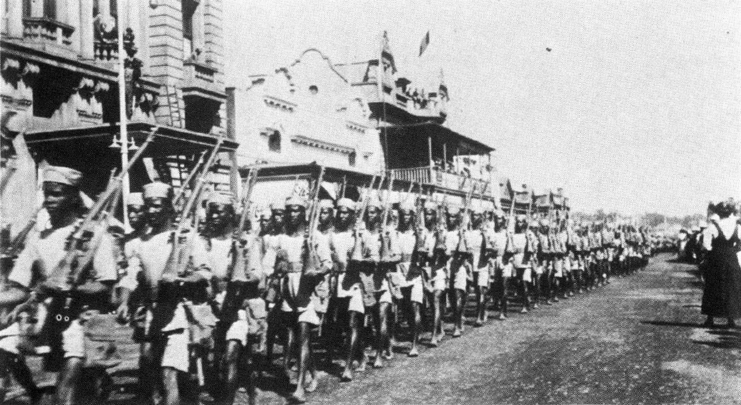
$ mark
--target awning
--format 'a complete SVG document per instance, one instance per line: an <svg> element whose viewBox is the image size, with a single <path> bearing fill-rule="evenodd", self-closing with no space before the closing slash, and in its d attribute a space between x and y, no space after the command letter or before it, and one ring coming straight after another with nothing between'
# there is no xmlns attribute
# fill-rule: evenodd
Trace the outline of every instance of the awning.
<svg viewBox="0 0 741 405"><path fill-rule="evenodd" d="M107 148L119 134L121 126L114 124L59 129L30 131L25 134L26 143L34 152L52 151L56 154L60 154L68 148L81 153L99 148ZM213 148L219 139L215 135L200 133L180 128L161 125L158 129L155 139L144 156L156 156L189 155ZM127 124L128 138L138 145L143 142L156 125L142 122L134 122ZM220 149L221 152L228 151L236 151L238 143L231 140L224 140Z"/></svg>

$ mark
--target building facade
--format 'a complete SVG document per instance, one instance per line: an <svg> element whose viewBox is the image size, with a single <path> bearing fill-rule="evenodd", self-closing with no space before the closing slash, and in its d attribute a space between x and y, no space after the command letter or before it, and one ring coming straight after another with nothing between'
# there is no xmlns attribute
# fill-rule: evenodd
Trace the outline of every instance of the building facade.
<svg viewBox="0 0 741 405"><path fill-rule="evenodd" d="M117 131L112 125L119 122L119 57L126 59L126 107L128 122L142 124L134 128L156 125L173 129L160 139L158 152L132 181L142 183L153 179L172 180L173 168L186 170L194 161L197 150L175 147L171 150L188 151L191 155L168 156L167 142L179 142L180 135L194 146L196 138L205 144L200 134L215 136L225 134L225 92L223 78L222 0L5 0L0 3L0 60L2 79L1 97L4 123L24 130L26 135L13 140L19 150L13 184L8 185L3 197L3 214L13 205L4 198L21 192L20 202L30 201L35 193L36 165L44 161L54 164L68 164L81 170L96 183L110 175L104 169L121 161ZM118 30L123 34L126 55L119 55ZM140 137L131 136L128 147L134 150ZM76 136L76 128L85 129L86 137ZM26 153L24 141L29 141L30 153Z"/></svg>
<svg viewBox="0 0 741 405"><path fill-rule="evenodd" d="M248 88L228 88L228 113L229 131L240 144L237 157L240 166L256 164L301 164L315 162L335 168L366 173L376 173L384 167L384 158L377 131L369 120L370 110L366 100L333 65L329 58L315 48L304 51L292 64L277 69L271 74L253 76Z"/></svg>

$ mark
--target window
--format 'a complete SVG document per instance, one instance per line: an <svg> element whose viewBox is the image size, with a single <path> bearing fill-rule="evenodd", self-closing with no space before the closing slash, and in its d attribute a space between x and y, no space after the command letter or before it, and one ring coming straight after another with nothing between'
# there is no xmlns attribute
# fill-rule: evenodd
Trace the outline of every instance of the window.
<svg viewBox="0 0 741 405"><path fill-rule="evenodd" d="M312 95L316 95L318 92L318 87L315 85L311 85L309 88L309 90Z"/></svg>
<svg viewBox="0 0 741 405"><path fill-rule="evenodd" d="M268 139L268 143L269 151L273 152L277 152L280 153L281 151L281 137L279 132L278 131L274 131L273 133L269 135Z"/></svg>
<svg viewBox="0 0 741 405"><path fill-rule="evenodd" d="M193 33L194 29L193 24L193 19L198 3L193 0L182 0L182 17L183 39L183 51L186 58L193 54L194 50L193 43Z"/></svg>
<svg viewBox="0 0 741 405"><path fill-rule="evenodd" d="M351 167L355 167L357 155L355 151L352 151L348 156L348 160L349 164Z"/></svg>
<svg viewBox="0 0 741 405"><path fill-rule="evenodd" d="M44 2L43 3L43 16L52 19L56 20L56 0L40 0ZM23 0L22 7L23 17L32 17L32 4L34 0Z"/></svg>

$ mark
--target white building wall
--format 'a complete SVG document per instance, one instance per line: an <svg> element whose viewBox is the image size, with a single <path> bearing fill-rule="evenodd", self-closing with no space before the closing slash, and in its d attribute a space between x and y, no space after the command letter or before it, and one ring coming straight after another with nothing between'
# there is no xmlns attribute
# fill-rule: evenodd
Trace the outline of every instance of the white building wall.
<svg viewBox="0 0 741 405"><path fill-rule="evenodd" d="M368 173L375 173L384 166L384 162L378 132L369 121L370 111L365 100L333 67L327 58L316 50L309 50L291 65L256 81L251 86L234 89L235 115L233 122L237 143L239 141L238 160L241 166L263 161L270 163L293 163L297 164L314 162L338 168ZM269 146L269 135L276 131L280 133L281 141L280 152L270 151ZM356 153L355 166L350 165L348 155L352 152ZM313 85L318 91L314 94L310 89Z"/></svg>

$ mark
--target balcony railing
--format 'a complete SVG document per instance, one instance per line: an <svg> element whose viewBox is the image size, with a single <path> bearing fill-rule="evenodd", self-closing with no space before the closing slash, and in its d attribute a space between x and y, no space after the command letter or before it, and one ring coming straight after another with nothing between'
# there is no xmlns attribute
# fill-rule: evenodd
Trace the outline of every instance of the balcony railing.
<svg viewBox="0 0 741 405"><path fill-rule="evenodd" d="M441 187L453 190L459 190L463 192L469 191L473 183L476 187L476 194L481 193L484 189L485 181L453 173L446 172L432 167L418 167L416 168L410 168L396 169L392 170L396 179ZM492 191L488 186L485 195L491 195Z"/></svg>
<svg viewBox="0 0 741 405"><path fill-rule="evenodd" d="M109 61L118 59L118 45L117 41L113 41L107 42L96 40L94 43L94 56L96 60Z"/></svg>
<svg viewBox="0 0 741 405"><path fill-rule="evenodd" d="M76 28L47 17L26 17L22 19L24 29L23 34L24 38L28 39L35 42L59 45L62 46L69 46L72 44L71 37Z"/></svg>

